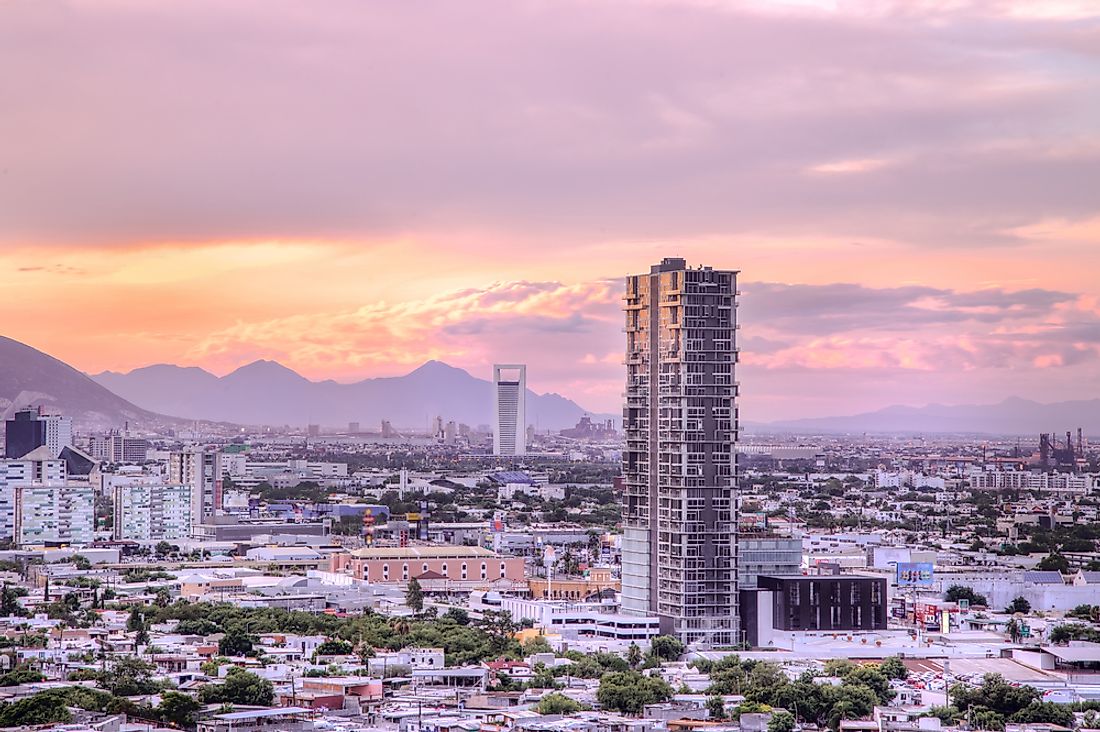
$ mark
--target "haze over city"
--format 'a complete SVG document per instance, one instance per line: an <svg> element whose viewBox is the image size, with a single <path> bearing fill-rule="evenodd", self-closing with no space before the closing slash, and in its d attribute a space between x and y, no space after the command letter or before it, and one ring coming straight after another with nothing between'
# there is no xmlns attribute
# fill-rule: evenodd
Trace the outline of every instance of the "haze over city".
<svg viewBox="0 0 1100 732"><path fill-rule="evenodd" d="M992 403L1013 395L1049 402L1100 395L1100 188L1096 7L1090 2L638 2L400 3L328 3L324 12L291 2L4 3L0 28L0 91L10 112L0 116L0 315L3 332L91 373L165 363L200 366L220 376L257 358L276 360L313 380L399 375L436 358L486 379L493 361L528 362L531 388L562 393L592 411L618 412L622 390L621 278L669 255L741 270L742 413L754 422L853 413L893 404Z"/></svg>

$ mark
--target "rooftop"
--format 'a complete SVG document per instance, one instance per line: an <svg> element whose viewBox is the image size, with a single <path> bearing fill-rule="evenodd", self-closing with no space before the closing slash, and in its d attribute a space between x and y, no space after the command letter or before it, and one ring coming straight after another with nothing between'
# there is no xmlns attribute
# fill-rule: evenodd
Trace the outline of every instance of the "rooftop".
<svg viewBox="0 0 1100 732"><path fill-rule="evenodd" d="M446 558L497 558L496 553L481 547L451 546L412 546L410 547L371 547L359 549L352 552L355 557L368 560L377 559L423 559Z"/></svg>

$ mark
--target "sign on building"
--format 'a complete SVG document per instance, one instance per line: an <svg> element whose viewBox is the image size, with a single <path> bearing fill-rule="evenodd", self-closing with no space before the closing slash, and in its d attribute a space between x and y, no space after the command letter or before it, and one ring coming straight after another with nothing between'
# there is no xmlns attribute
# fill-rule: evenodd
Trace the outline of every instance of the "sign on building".
<svg viewBox="0 0 1100 732"><path fill-rule="evenodd" d="M900 587L930 587L933 583L933 563L927 563L899 562L897 565L897 585Z"/></svg>

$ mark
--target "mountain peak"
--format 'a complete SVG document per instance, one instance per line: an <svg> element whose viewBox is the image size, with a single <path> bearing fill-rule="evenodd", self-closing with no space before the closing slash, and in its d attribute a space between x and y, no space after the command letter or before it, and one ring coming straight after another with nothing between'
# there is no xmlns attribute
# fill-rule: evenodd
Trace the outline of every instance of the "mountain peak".
<svg viewBox="0 0 1100 732"><path fill-rule="evenodd" d="M452 366L439 360L432 359L427 361L406 375L407 377L416 376L450 375L459 373L469 375L466 371L460 368Z"/></svg>
<svg viewBox="0 0 1100 732"><path fill-rule="evenodd" d="M78 425L88 428L120 426L125 422L150 422L166 419L140 408L111 392L85 374L52 356L11 338L0 335L0 405L5 406L0 412L30 405L47 405L48 409L72 416Z"/></svg>
<svg viewBox="0 0 1100 732"><path fill-rule="evenodd" d="M309 381L295 371L273 360L259 359L239 367L227 375L222 379L231 379L247 377L254 378L261 376L275 377L280 376L290 376L303 381Z"/></svg>

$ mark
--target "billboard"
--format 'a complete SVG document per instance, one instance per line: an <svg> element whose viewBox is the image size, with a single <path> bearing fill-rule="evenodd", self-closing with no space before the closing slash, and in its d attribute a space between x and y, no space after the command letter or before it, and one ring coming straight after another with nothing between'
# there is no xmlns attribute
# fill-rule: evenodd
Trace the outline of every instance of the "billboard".
<svg viewBox="0 0 1100 732"><path fill-rule="evenodd" d="M930 587L933 583L933 563L927 563L899 562L897 565L897 585L900 587Z"/></svg>

